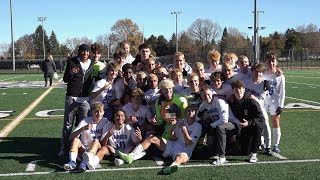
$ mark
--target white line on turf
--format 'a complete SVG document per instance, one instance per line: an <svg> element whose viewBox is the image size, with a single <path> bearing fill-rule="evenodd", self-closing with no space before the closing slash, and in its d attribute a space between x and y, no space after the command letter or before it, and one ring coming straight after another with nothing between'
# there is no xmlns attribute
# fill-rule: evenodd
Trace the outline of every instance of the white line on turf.
<svg viewBox="0 0 320 180"><path fill-rule="evenodd" d="M0 142L4 141L3 140L25 117L39 104L48 94L62 79L60 79L57 83L50 87L38 98L30 105L20 114L14 119L6 126L0 131Z"/></svg>
<svg viewBox="0 0 320 180"><path fill-rule="evenodd" d="M312 84L304 83L294 82L286 81L286 83L298 84L312 86L320 86L319 84Z"/></svg>
<svg viewBox="0 0 320 180"><path fill-rule="evenodd" d="M263 161L255 163L242 162L236 163L227 163L221 166L235 166L250 165L269 164L280 164L299 163L319 162L320 162L320 159L308 159L304 160L293 160L273 161ZM133 171L140 170L157 169L161 169L164 167L162 166L153 166L151 167L144 167L124 168L112 168L104 169L88 170L85 172L105 172L124 171ZM60 174L73 173L77 171L60 171L62 172L54 171L51 171L47 172L39 172L19 173L14 173L0 174L0 177L17 176L24 176L39 175L58 174ZM220 166L218 166L214 166L210 164L188 164L190 165L185 165L179 166L183 168L202 167L213 167L215 168Z"/></svg>
<svg viewBox="0 0 320 180"><path fill-rule="evenodd" d="M26 171L29 172L33 172L34 171L36 167L37 161L32 161L29 163L28 164L26 168Z"/></svg>
<svg viewBox="0 0 320 180"><path fill-rule="evenodd" d="M0 82L9 80L18 78L23 77L25 76L15 76L17 77L7 78L9 79L4 79L0 80Z"/></svg>
<svg viewBox="0 0 320 180"><path fill-rule="evenodd" d="M292 97L285 96L287 97L285 98L297 100L301 101L306 102L317 104L320 104L319 102L312 101L301 99L296 98Z"/></svg>

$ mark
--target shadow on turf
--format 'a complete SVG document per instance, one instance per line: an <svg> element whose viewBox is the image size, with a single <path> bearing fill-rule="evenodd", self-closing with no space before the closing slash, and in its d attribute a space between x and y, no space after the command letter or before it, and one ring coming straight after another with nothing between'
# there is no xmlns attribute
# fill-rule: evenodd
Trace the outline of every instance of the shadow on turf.
<svg viewBox="0 0 320 180"><path fill-rule="evenodd" d="M60 138L52 138L20 137L16 137L10 138L4 138L0 145L0 159L10 159L15 160L22 164L27 164L33 161L37 161L37 166L55 169L57 171L61 171L64 169L58 164L62 164L68 161L67 157L62 157L64 158L59 159L57 155L58 149L59 151Z"/></svg>

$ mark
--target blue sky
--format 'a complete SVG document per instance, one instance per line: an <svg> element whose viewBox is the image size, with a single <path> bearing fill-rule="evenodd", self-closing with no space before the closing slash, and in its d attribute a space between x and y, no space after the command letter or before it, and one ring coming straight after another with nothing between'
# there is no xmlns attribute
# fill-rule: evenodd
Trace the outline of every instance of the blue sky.
<svg viewBox="0 0 320 180"><path fill-rule="evenodd" d="M227 27L235 27L250 37L253 35L252 30L248 30L248 26L253 26L253 0L200 0L196 1L178 0L160 0L156 1L148 0L138 0L130 1L126 0L118 1L96 0L12 0L13 7L14 29L14 34L15 40L26 34L32 34L40 23L36 17L43 16L47 17L44 26L48 35L54 30L60 43L64 43L67 38L79 37L88 37L94 41L98 35L109 33L111 28L118 19L131 18L140 28L144 27L145 38L153 34L157 36L164 35L168 40L175 31L175 16L169 13L176 11L184 12L178 16L179 20L178 31L187 30L194 21L199 18L204 19L210 19L214 22L217 22L222 28ZM320 28L319 0L298 1L286 0L258 0L258 10L265 12L259 15L260 27L267 27L259 35L266 36L275 31L283 33L288 28L295 28L300 25L313 23ZM11 43L10 24L10 0L0 0L0 43Z"/></svg>

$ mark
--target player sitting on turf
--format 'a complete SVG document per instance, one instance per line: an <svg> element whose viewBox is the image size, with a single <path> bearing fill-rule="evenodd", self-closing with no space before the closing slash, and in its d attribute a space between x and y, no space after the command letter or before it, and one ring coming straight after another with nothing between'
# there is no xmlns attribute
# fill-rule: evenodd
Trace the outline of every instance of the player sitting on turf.
<svg viewBox="0 0 320 180"><path fill-rule="evenodd" d="M104 157L104 156L108 156L112 155L116 157L121 149L122 152L129 153L133 149L135 145L139 144L142 139L140 128L134 129L129 125L124 122L127 118L125 112L121 109L114 111L113 118L113 123L107 123L103 128L103 134L101 138L101 149L97 152L100 146L100 143L97 141L93 144L89 151L84 153L83 157L88 166L89 170L95 170L95 168ZM121 159L115 158L115 164L120 165L124 163Z"/></svg>
<svg viewBox="0 0 320 180"><path fill-rule="evenodd" d="M163 169L163 174L170 174L177 171L179 165L187 162L190 158L199 138L201 134L202 128L200 124L195 121L196 111L196 107L190 104L185 110L186 116L186 120L179 120L178 123L176 118L170 119L170 133L171 139L167 140L163 138L158 138L157 136L151 135L134 149L130 154L126 154L119 151L118 154L122 160L130 164L135 160L139 159L145 154L145 150L149 148L151 144L155 144L157 148L163 152L163 157L172 157L174 161L170 166Z"/></svg>
<svg viewBox="0 0 320 180"><path fill-rule="evenodd" d="M98 102L99 103L93 103L91 106L91 111L93 116L91 117L84 118L79 124L77 128L72 132L69 139L72 141L70 153L69 151L69 158L70 162L64 165L64 169L67 170L74 170L76 167L76 160L78 155L82 157L85 152L85 151L89 149L94 142L99 142L100 138L101 138L102 132L104 126L108 121L109 120L103 117L104 111L104 106L103 104ZM85 162L86 161L82 161L79 166L79 170L81 171L85 171L87 166Z"/></svg>

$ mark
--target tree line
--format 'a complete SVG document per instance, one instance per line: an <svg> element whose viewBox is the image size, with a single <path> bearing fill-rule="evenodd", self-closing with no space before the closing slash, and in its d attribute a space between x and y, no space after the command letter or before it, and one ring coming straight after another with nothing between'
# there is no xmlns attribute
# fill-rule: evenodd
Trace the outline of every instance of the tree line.
<svg viewBox="0 0 320 180"><path fill-rule="evenodd" d="M67 38L64 43L59 43L56 35L53 30L48 37L46 30L45 32L40 24L33 34L26 34L15 41L15 54L17 59L43 59L43 32L44 34L44 41L46 54L51 54L55 56L61 56L65 57L68 54L75 54L79 45L83 43L91 44L94 42L100 44L103 48L102 54L106 57L112 57L112 54L119 45L119 42L125 40L130 42L132 46L132 55L138 54L138 47L142 42L150 44L153 48L153 55L158 56L165 56L174 54L176 45L176 36L178 36L179 50L187 56L192 57L192 61L197 61L205 59L206 53L211 49L218 49L222 54L230 52L245 55L249 57L253 57L252 39L234 27L223 28L218 24L209 19L198 19L193 22L188 29L181 32L177 35L174 33L168 41L163 35L155 36L154 34L147 38L144 37L138 25L130 19L120 19L111 27L110 32L96 37L95 41L86 37L81 37ZM259 37L260 41L260 56L263 57L267 52L272 51L276 52L279 57L286 57L290 56L290 50L294 49L295 52L310 51L307 53L320 55L320 35L318 27L312 23L308 25L301 25L294 28L288 28L285 33L280 33L276 31L267 37ZM2 51L1 59L11 59L12 51L11 45L7 44L0 44L0 52Z"/></svg>

